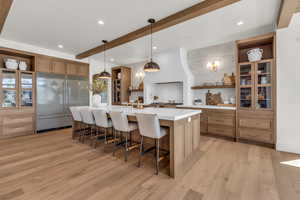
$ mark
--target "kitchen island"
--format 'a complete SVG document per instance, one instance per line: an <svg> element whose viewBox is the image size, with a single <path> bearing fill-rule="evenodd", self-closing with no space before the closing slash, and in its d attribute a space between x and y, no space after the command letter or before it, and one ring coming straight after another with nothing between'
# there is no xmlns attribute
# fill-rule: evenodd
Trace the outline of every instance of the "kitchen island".
<svg viewBox="0 0 300 200"><path fill-rule="evenodd" d="M174 178L180 177L186 173L195 162L199 159L200 155L200 118L201 110L180 109L166 108L152 108L136 109L131 107L125 106L108 106L104 107L93 108L91 109L97 109L106 110L108 113L112 111L122 111L127 114L129 121L133 122L137 122L135 115L136 113L140 113L157 114L160 121L160 125L168 128L168 136L169 140L165 146L168 146L170 153L170 161L169 165L170 171L170 176Z"/></svg>

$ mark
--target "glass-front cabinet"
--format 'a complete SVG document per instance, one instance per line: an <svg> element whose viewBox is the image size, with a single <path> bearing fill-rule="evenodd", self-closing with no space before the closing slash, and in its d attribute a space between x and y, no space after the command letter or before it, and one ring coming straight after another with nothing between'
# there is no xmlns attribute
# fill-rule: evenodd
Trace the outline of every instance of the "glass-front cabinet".
<svg viewBox="0 0 300 200"><path fill-rule="evenodd" d="M18 104L18 100L17 96L18 90L18 75L17 71L3 70L1 72L1 97L0 95L1 101L1 107L4 108L16 108Z"/></svg>
<svg viewBox="0 0 300 200"><path fill-rule="evenodd" d="M33 73L27 72L20 72L20 106L25 107L32 107L33 105L33 81L34 81L33 77Z"/></svg>
<svg viewBox="0 0 300 200"><path fill-rule="evenodd" d="M272 76L273 78L273 64L272 60L263 60L263 61L252 63L243 63L239 64L239 109L272 109L272 105L273 87Z"/></svg>
<svg viewBox="0 0 300 200"><path fill-rule="evenodd" d="M0 75L1 81L1 86L1 91L0 95L1 105L2 108L8 108L29 107L33 107L34 91L34 73L32 72L27 72L15 70L1 69Z"/></svg>

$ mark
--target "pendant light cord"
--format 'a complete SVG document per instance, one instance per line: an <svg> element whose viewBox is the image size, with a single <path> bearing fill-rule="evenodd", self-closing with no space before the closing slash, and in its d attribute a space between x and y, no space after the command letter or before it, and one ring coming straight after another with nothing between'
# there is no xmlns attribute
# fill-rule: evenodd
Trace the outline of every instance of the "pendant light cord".
<svg viewBox="0 0 300 200"><path fill-rule="evenodd" d="M104 45L104 71L106 71L106 42Z"/></svg>
<svg viewBox="0 0 300 200"><path fill-rule="evenodd" d="M152 63L153 51L153 40L152 35L153 31L152 30L152 24L153 26L152 22L150 27L151 33L151 58L150 59Z"/></svg>

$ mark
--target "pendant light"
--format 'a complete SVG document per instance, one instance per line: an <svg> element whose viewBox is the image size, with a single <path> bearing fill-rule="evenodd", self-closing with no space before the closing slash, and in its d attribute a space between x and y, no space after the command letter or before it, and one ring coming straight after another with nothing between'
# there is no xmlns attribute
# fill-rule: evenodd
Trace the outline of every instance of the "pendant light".
<svg viewBox="0 0 300 200"><path fill-rule="evenodd" d="M151 36L150 34L151 40L151 55L150 62L146 63L144 67L144 71L147 72L156 72L160 71L160 68L158 64L154 62L153 61L153 40L152 36L153 32L153 25L155 22L155 20L153 19L149 19L148 21L150 24Z"/></svg>
<svg viewBox="0 0 300 200"><path fill-rule="evenodd" d="M99 74L98 74L95 76L99 79L109 79L111 78L111 74L110 73L106 71L106 45L107 41L105 40L101 41L104 43L104 71Z"/></svg>

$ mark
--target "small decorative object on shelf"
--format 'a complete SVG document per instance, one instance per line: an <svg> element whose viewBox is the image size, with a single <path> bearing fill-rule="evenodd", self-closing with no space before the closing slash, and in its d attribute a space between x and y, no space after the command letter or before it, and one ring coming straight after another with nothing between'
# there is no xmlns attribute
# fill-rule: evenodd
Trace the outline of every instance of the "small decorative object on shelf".
<svg viewBox="0 0 300 200"><path fill-rule="evenodd" d="M209 105L213 105L224 104L223 100L221 96L221 93L213 94L209 91L211 90L208 90L207 94L206 92L206 104Z"/></svg>
<svg viewBox="0 0 300 200"><path fill-rule="evenodd" d="M27 62L21 61L20 61L19 65L19 69L25 71L26 71L28 67L26 63Z"/></svg>
<svg viewBox="0 0 300 200"><path fill-rule="evenodd" d="M260 61L262 58L263 53L263 49L257 48L253 48L255 49L252 49L247 52L248 58L249 61L252 62Z"/></svg>
<svg viewBox="0 0 300 200"><path fill-rule="evenodd" d="M235 76L233 72L231 76L229 76L226 72L224 75L223 82L224 80L224 85L234 85L235 83Z"/></svg>
<svg viewBox="0 0 300 200"><path fill-rule="evenodd" d="M8 58L6 59L5 60L5 65L7 69L17 70L18 69L18 65L19 65L17 60Z"/></svg>

